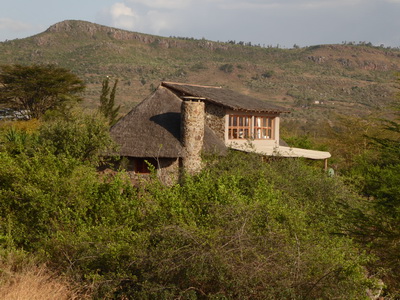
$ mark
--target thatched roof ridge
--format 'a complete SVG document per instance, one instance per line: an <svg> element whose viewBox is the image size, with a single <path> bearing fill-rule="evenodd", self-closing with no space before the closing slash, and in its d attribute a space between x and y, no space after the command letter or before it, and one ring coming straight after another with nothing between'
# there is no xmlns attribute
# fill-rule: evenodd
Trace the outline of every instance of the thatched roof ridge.
<svg viewBox="0 0 400 300"><path fill-rule="evenodd" d="M144 100L113 126L110 131L111 136L120 147L118 152L121 156L144 157L181 157L183 152L182 146L179 140L180 130L180 122L181 100L167 89L160 88Z"/></svg>
<svg viewBox="0 0 400 300"><path fill-rule="evenodd" d="M252 97L241 94L221 87L186 84L171 82L162 82L161 85L173 91L181 97L189 96L202 98L206 101L235 110L254 112L263 112L278 113L289 112L286 108L265 102Z"/></svg>
<svg viewBox="0 0 400 300"><path fill-rule="evenodd" d="M182 157L184 154L183 147L180 140L181 128L181 108L182 100L165 87L159 86L157 90L139 104L124 117L113 126L110 131L111 136L120 147L118 152L120 156L141 157L161 157L169 158ZM214 132L206 126L205 130L204 143L203 149L207 151L215 151L219 153L227 152L225 144L216 137Z"/></svg>

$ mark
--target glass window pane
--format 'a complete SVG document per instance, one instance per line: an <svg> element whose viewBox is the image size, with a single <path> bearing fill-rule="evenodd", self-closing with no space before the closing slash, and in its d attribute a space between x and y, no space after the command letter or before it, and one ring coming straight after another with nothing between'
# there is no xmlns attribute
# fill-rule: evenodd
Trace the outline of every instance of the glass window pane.
<svg viewBox="0 0 400 300"><path fill-rule="evenodd" d="M244 115L240 116L236 115L237 116L231 115L229 117L228 138L231 139L247 139L251 137L252 137L252 127L261 127L262 121L260 117L254 117L254 121L259 126L252 126L253 118L253 117ZM257 134L261 135L261 132Z"/></svg>

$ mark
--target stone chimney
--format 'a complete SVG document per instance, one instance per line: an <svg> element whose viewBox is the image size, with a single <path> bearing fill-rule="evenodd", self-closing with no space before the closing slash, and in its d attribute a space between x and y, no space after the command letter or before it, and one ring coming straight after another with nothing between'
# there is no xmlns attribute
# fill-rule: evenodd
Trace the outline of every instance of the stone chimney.
<svg viewBox="0 0 400 300"><path fill-rule="evenodd" d="M183 100L181 110L181 126L182 142L184 149L184 155L182 161L182 166L185 173L193 175L201 171L202 167L201 153L203 145L204 137L205 115L205 104L199 98L197 101L187 100Z"/></svg>

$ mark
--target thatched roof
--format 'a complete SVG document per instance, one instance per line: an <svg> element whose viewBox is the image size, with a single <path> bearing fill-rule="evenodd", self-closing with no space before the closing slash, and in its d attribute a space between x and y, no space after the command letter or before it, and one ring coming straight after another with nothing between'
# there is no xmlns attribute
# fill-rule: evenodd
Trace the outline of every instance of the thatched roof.
<svg viewBox="0 0 400 300"><path fill-rule="evenodd" d="M266 112L279 113L288 112L288 110L282 107L265 102L230 90L219 87L192 85L169 82L162 82L161 85L171 90L181 97L184 96L189 96L202 98L206 101L222 106L235 110L238 110L254 112Z"/></svg>
<svg viewBox="0 0 400 300"><path fill-rule="evenodd" d="M120 156L141 157L182 157L184 152L180 139L181 123L181 106L182 100L168 89L164 87L160 86L155 92L143 101L112 127L110 132L113 139L120 147L118 152ZM205 129L204 144L203 149L206 151L215 151L219 153L226 151L226 146L207 125Z"/></svg>

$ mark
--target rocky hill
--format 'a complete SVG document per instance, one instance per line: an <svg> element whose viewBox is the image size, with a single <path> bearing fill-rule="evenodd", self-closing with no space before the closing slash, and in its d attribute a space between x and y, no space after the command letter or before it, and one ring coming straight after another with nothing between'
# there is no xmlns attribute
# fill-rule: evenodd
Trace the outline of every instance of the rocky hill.
<svg viewBox="0 0 400 300"><path fill-rule="evenodd" d="M68 68L85 80L87 84L86 107L95 107L100 93L102 80L107 76L120 79L117 98L122 105L122 111L126 112L145 97L163 80L222 86L281 105L292 108L291 117L304 122L328 120L339 114L353 114L361 116L373 113L380 110L393 100L396 89L396 72L400 71L400 50L376 47L366 44L324 45L301 48L283 49L272 47L251 46L243 42L218 42L188 38L153 36L99 25L87 22L70 20L57 23L44 32L34 36L0 43L0 64L14 64L49 63Z"/></svg>

